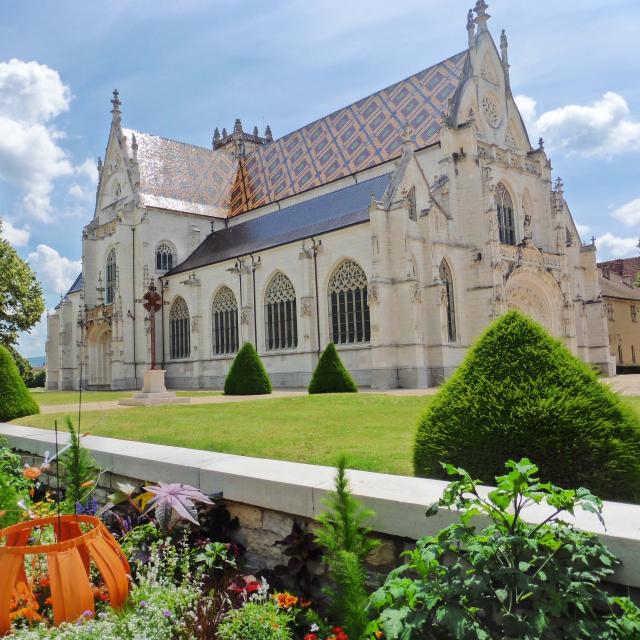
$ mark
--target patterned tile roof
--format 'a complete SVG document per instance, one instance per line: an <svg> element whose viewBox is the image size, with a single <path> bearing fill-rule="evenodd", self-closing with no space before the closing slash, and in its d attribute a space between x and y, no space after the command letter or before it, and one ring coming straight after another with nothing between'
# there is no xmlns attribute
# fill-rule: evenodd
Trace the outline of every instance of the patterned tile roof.
<svg viewBox="0 0 640 640"><path fill-rule="evenodd" d="M135 135L138 148L137 152L140 175L140 194L143 205L198 214L226 217L228 209L230 192L233 185L238 163L229 153L223 150L212 150L124 128L123 132L127 139L128 151L131 156L132 135Z"/></svg>
<svg viewBox="0 0 640 640"><path fill-rule="evenodd" d="M463 75L467 55L464 51L289 134L255 151L242 162L232 194L230 216L236 215L273 201L301 192L400 156L402 143L401 128L406 122L411 126L418 149L438 140L441 115L456 90Z"/></svg>
<svg viewBox="0 0 640 640"><path fill-rule="evenodd" d="M140 192L142 204L160 208L221 217L231 217L399 157L401 153L403 124L410 125L418 149L438 141L441 116L460 84L468 55L464 51L261 147L238 161L225 149L211 150L123 128L131 154L132 135L137 136L140 177Z"/></svg>

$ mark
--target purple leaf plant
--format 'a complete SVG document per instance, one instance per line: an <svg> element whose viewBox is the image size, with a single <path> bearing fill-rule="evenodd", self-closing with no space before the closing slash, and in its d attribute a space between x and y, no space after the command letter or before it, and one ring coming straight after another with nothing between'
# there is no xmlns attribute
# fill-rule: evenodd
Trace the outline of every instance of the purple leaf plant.
<svg viewBox="0 0 640 640"><path fill-rule="evenodd" d="M154 496L148 501L146 513L155 509L155 517L162 529L168 529L173 514L182 519L198 524L195 502L207 504L213 504L209 498L193 486L176 483L168 483L160 482L155 486L147 486L143 488Z"/></svg>

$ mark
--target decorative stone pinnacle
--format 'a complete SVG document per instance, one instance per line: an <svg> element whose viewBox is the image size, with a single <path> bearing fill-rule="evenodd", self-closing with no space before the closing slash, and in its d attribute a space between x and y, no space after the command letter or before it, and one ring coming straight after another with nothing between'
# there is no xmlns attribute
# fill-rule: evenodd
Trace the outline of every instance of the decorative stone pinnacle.
<svg viewBox="0 0 640 640"><path fill-rule="evenodd" d="M103 167L102 161L101 157L98 157L97 164L97 170L99 174L101 174Z"/></svg>
<svg viewBox="0 0 640 640"><path fill-rule="evenodd" d="M467 16L467 24L466 26L467 30L474 30L475 26L473 14L473 10L469 9Z"/></svg>
<svg viewBox="0 0 640 640"><path fill-rule="evenodd" d="M410 145L412 142L413 130L411 126L408 122L404 122L400 130L401 138L402 136L403 146Z"/></svg>
<svg viewBox="0 0 640 640"><path fill-rule="evenodd" d="M538 149L542 151L543 149L544 151L544 141L542 137L540 137L538 141Z"/></svg>
<svg viewBox="0 0 640 640"><path fill-rule="evenodd" d="M220 139L220 132L217 126L214 131L213 138L216 141Z"/></svg>
<svg viewBox="0 0 640 640"><path fill-rule="evenodd" d="M254 126L253 131L253 135L256 137L260 136L259 135L259 131L257 126Z"/></svg>
<svg viewBox="0 0 640 640"><path fill-rule="evenodd" d="M505 30L506 29L502 29L500 39L500 45L501 49L505 49L508 47L508 43L507 36Z"/></svg>
<svg viewBox="0 0 640 640"><path fill-rule="evenodd" d="M270 127L271 126L267 125L265 131L265 136L264 136L267 141L268 142L272 142L273 140L272 132Z"/></svg>
<svg viewBox="0 0 640 640"><path fill-rule="evenodd" d="M488 31L487 22L490 17L491 16L485 12L488 6L485 0L477 0L474 10L477 15L475 21L481 31Z"/></svg>
<svg viewBox="0 0 640 640"><path fill-rule="evenodd" d="M131 145L132 151L132 160L135 164L137 161L137 156L138 146L135 134L132 134L132 141Z"/></svg>
<svg viewBox="0 0 640 640"><path fill-rule="evenodd" d="M226 128L223 127L222 132L222 136L223 138L227 137L228 134Z"/></svg>
<svg viewBox="0 0 640 640"><path fill-rule="evenodd" d="M240 118L236 118L234 125L234 133L242 133L242 126Z"/></svg>

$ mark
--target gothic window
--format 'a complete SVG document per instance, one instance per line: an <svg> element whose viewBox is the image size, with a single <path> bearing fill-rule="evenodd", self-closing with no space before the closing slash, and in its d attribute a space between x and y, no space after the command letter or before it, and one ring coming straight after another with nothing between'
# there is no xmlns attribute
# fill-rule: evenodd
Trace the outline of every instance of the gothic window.
<svg viewBox="0 0 640 640"><path fill-rule="evenodd" d="M614 319L614 308L612 303L606 303L607 316L609 321L613 321Z"/></svg>
<svg viewBox="0 0 640 640"><path fill-rule="evenodd" d="M156 271L163 272L170 270L175 266L176 259L175 261L176 252L174 246L164 240L156 247Z"/></svg>
<svg viewBox="0 0 640 640"><path fill-rule="evenodd" d="M409 191L407 195L409 214L409 219L416 221L417 219L417 213L416 198L415 187L412 187Z"/></svg>
<svg viewBox="0 0 640 640"><path fill-rule="evenodd" d="M238 336L238 310L236 298L233 292L226 286L219 290L214 299L212 309L212 335L213 351L215 355L229 354L234 353L238 350L239 339Z"/></svg>
<svg viewBox="0 0 640 640"><path fill-rule="evenodd" d="M455 304L453 284L453 280L450 268L446 260L444 258L441 262L439 271L441 280L444 286L446 311L448 341L455 342L457 338L457 333L455 313Z"/></svg>
<svg viewBox="0 0 640 640"><path fill-rule="evenodd" d="M268 286L265 296L265 303L264 307L266 346L267 350L290 349L297 347L298 338L297 331L296 297L294 288L290 280L282 273L277 273L272 279Z"/></svg>
<svg viewBox="0 0 640 640"><path fill-rule="evenodd" d="M106 273L105 284L105 304L112 304L114 301L114 295L116 280L116 251L113 247L109 252L107 257L105 273Z"/></svg>
<svg viewBox="0 0 640 640"><path fill-rule="evenodd" d="M368 281L363 269L354 261L347 259L340 264L331 277L328 289L330 322L332 341L336 344L361 343L370 341L370 315L367 294Z"/></svg>
<svg viewBox="0 0 640 640"><path fill-rule="evenodd" d="M499 183L496 188L495 195L497 209L499 232L500 242L505 244L516 245L516 239L513 202L510 193L502 183Z"/></svg>
<svg viewBox="0 0 640 640"><path fill-rule="evenodd" d="M173 359L188 358L190 354L190 317L187 305L183 298L179 297L173 303L170 311L169 320L170 350L170 357Z"/></svg>

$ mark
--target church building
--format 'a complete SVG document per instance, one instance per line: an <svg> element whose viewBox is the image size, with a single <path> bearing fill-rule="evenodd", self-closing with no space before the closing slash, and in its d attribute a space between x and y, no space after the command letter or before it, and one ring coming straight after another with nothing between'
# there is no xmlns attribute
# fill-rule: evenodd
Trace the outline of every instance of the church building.
<svg viewBox="0 0 640 640"><path fill-rule="evenodd" d="M507 37L503 30L497 47L488 28L487 4L480 0L467 17L465 50L276 140L270 130L246 132L238 119L230 132L215 130L210 148L200 147L125 128L118 91L113 92L111 125L104 162L98 160L99 180L94 218L83 230L82 272L48 320L47 389L138 389L151 362L151 335L155 335L155 354L171 388L221 387L238 347L248 341L255 345L276 387L307 386L321 351L331 341L360 385L381 388L434 386L453 372L478 334L503 312L515 307L541 323L581 358L606 374L615 373L593 244L582 244L564 195L562 180L554 177L542 140L532 146L511 92ZM156 286L162 302L152 320L142 303L149 286Z"/></svg>

